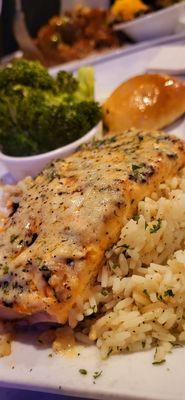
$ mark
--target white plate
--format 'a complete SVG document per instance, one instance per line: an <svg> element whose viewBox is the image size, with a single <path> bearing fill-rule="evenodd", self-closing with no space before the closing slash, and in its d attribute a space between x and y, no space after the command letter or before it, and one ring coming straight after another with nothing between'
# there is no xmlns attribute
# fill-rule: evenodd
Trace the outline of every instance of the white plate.
<svg viewBox="0 0 185 400"><path fill-rule="evenodd" d="M26 336L21 340L13 345L13 351L10 357L1 359L0 368L0 385L6 387L13 387L79 396L80 398L84 397L101 399L148 400L185 400L184 378L185 348L174 349L172 354L168 355L166 363L160 366L152 366L153 351L138 353L127 355L120 355L111 357L106 361L101 361L98 351L95 346L87 348L82 348L80 357L69 359L55 354L52 358L48 357L51 350L37 350L32 343L32 335L30 338ZM96 95L98 99L104 99L119 84L126 79L134 75L144 71L148 62L155 53L157 49L153 48L134 54L99 64L96 68ZM185 137L185 127L184 118L171 128L171 130ZM93 383L93 372L102 370L102 376ZM88 373L85 377L79 373L80 368L86 368Z"/></svg>
<svg viewBox="0 0 185 400"><path fill-rule="evenodd" d="M176 30L178 25L178 21L181 15L185 8L185 1L180 2L164 9L149 13L143 16L138 17L130 21L121 23L115 25L114 30L120 30L124 32L131 38L136 41L140 41L152 39L161 37L173 34Z"/></svg>
<svg viewBox="0 0 185 400"><path fill-rule="evenodd" d="M93 54L83 59L70 62L63 64L61 64L51 68L50 69L51 74L56 75L61 69L69 71L73 71L85 65L97 65L108 61L114 59L118 57L126 56L126 57L130 54L149 48L153 46L175 42L180 41L185 39L185 30L174 34L163 37L154 38L149 40L147 39L139 43L128 44L124 45L119 48L111 50L103 51L105 52Z"/></svg>
<svg viewBox="0 0 185 400"><path fill-rule="evenodd" d="M52 67L49 70L52 75L56 75L58 71L63 70L72 71L76 70L81 67L87 65L97 65L107 61L134 53L138 51L143 51L141 50L147 49L153 46L164 44L171 43L183 40L185 40L185 29L174 34L163 37L155 38L138 43L128 44L124 45L119 48L110 50L103 51L102 53L98 53L90 55L81 60L77 60ZM21 50L16 52L1 59L1 63L6 64L12 60L12 58L17 57L19 58L23 56Z"/></svg>
<svg viewBox="0 0 185 400"><path fill-rule="evenodd" d="M184 375L185 349L175 349L173 353L169 355L166 363L160 366L152 366L152 360L153 352L149 352L137 353L128 355L114 356L107 361L102 362L99 358L98 352L96 348L87 348L81 351L80 357L72 359L68 359L61 356L54 355L52 358L48 357L50 350L43 351L34 349L31 344L22 343L18 343L14 345L13 354L11 357L1 360L1 385L26 388L32 390L36 388L41 391L101 399L111 399L174 400L184 400ZM93 372L102 370L102 376L93 383ZM79 368L86 368L88 372L86 376L79 374ZM11 366L15 366L14 370Z"/></svg>

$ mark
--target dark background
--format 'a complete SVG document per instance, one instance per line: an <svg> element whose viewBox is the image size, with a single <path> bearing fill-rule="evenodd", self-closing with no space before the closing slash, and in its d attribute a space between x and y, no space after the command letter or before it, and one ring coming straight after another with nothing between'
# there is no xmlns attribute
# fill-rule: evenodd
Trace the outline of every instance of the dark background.
<svg viewBox="0 0 185 400"><path fill-rule="evenodd" d="M25 13L26 22L30 33L34 38L40 26L46 23L50 17L59 13L60 7L60 0L22 0L22 6ZM12 24L14 12L14 0L3 0L1 20L1 56L5 55L17 50L17 45L13 35L12 28Z"/></svg>

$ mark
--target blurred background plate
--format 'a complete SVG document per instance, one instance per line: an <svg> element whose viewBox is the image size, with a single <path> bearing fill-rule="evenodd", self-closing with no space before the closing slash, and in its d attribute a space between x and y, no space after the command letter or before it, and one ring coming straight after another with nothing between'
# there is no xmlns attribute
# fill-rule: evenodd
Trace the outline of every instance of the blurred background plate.
<svg viewBox="0 0 185 400"><path fill-rule="evenodd" d="M180 18L185 11L185 1L175 4L164 9L148 13L148 14L138 17L130 21L117 24L113 27L115 31L122 31L128 35L132 39L137 42L154 39L155 38L160 38L174 34L179 30L178 26Z"/></svg>

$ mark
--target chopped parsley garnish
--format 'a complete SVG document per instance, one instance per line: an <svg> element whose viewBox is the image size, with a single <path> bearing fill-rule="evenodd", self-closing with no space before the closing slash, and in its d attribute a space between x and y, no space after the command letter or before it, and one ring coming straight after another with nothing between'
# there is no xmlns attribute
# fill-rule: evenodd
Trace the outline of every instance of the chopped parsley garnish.
<svg viewBox="0 0 185 400"><path fill-rule="evenodd" d="M130 180L132 180L139 183L143 183L147 182L149 177L151 177L154 173L154 167L145 163L140 163L142 164L132 164L131 166L131 170L132 170L130 174L129 175Z"/></svg>
<svg viewBox="0 0 185 400"><path fill-rule="evenodd" d="M102 289L101 293L103 296L107 296L109 293L106 289Z"/></svg>
<svg viewBox="0 0 185 400"><path fill-rule="evenodd" d="M18 235L12 234L10 237L10 242L13 243L18 237Z"/></svg>
<svg viewBox="0 0 185 400"><path fill-rule="evenodd" d="M162 359L164 360L159 361L155 361L151 364L156 365L160 365L166 362L166 360Z"/></svg>
<svg viewBox="0 0 185 400"><path fill-rule="evenodd" d="M107 139L106 138L106 143L108 143L108 144L116 142L116 136L113 136L111 137Z"/></svg>
<svg viewBox="0 0 185 400"><path fill-rule="evenodd" d="M101 147L102 145L106 145L116 142L116 137L114 136L111 137L106 139L94 141L93 145L93 149L94 147L95 149Z"/></svg>
<svg viewBox="0 0 185 400"><path fill-rule="evenodd" d="M47 356L50 358L54 357L53 356L53 354L51 353Z"/></svg>
<svg viewBox="0 0 185 400"><path fill-rule="evenodd" d="M145 295L149 297L149 295L147 289L144 289L143 292Z"/></svg>
<svg viewBox="0 0 185 400"><path fill-rule="evenodd" d="M163 301L163 299L162 295L156 294L156 296L159 301Z"/></svg>
<svg viewBox="0 0 185 400"><path fill-rule="evenodd" d="M37 258L35 259L38 265L40 265L42 261L43 260L39 257L35 257Z"/></svg>
<svg viewBox="0 0 185 400"><path fill-rule="evenodd" d="M113 264L111 267L114 271L116 268L120 268L121 267L117 264Z"/></svg>
<svg viewBox="0 0 185 400"><path fill-rule="evenodd" d="M113 350L114 349L110 348L107 354L107 356L108 358L110 354L111 354Z"/></svg>
<svg viewBox="0 0 185 400"><path fill-rule="evenodd" d="M165 291L164 294L165 298L166 296L173 297L174 297L174 294L172 290L170 289L169 289Z"/></svg>
<svg viewBox="0 0 185 400"><path fill-rule="evenodd" d="M138 222L140 217L139 214L137 214L133 216L133 220L137 222Z"/></svg>
<svg viewBox="0 0 185 400"><path fill-rule="evenodd" d="M124 249L129 249L129 245L128 244L123 244L122 247L126 248Z"/></svg>
<svg viewBox="0 0 185 400"><path fill-rule="evenodd" d="M132 171L134 172L141 168L142 166L143 165L138 165L132 164Z"/></svg>
<svg viewBox="0 0 185 400"><path fill-rule="evenodd" d="M9 282L7 281L5 281L1 283L1 285L2 289L6 289L9 285Z"/></svg>
<svg viewBox="0 0 185 400"><path fill-rule="evenodd" d="M6 265L3 267L3 271L6 275L9 271L9 269L8 265Z"/></svg>
<svg viewBox="0 0 185 400"><path fill-rule="evenodd" d="M87 375L87 370L85 369L79 369L79 373L83 375Z"/></svg>
<svg viewBox="0 0 185 400"><path fill-rule="evenodd" d="M59 175L55 168L55 165L53 165L49 168L48 169L47 177L48 179L48 183L52 182L54 179L59 178L61 177Z"/></svg>
<svg viewBox="0 0 185 400"><path fill-rule="evenodd" d="M161 227L161 223L162 223L161 219L158 219L156 225L155 223L151 229L150 227L150 233L152 234L157 232Z"/></svg>
<svg viewBox="0 0 185 400"><path fill-rule="evenodd" d="M102 374L103 371L102 370L100 371L95 371L93 375L94 380L95 379L99 378Z"/></svg>

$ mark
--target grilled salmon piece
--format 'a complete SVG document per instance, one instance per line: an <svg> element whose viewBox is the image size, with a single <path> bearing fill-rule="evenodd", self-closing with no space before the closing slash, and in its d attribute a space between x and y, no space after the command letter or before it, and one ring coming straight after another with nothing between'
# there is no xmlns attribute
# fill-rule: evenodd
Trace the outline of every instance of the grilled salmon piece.
<svg viewBox="0 0 185 400"><path fill-rule="evenodd" d="M65 323L78 297L84 298L98 273L104 259L105 251L117 241L126 219L134 215L139 201L153 192L161 182L177 173L185 164L185 146L183 141L175 137L160 132L143 132L135 130L129 130L118 136L107 136L105 140L96 141L84 146L77 152L64 160L57 160L45 168L35 179L27 178L22 184L23 188L19 203L13 210L0 235L0 291L1 313L2 317L10 318L30 316L44 320L50 320Z"/></svg>

